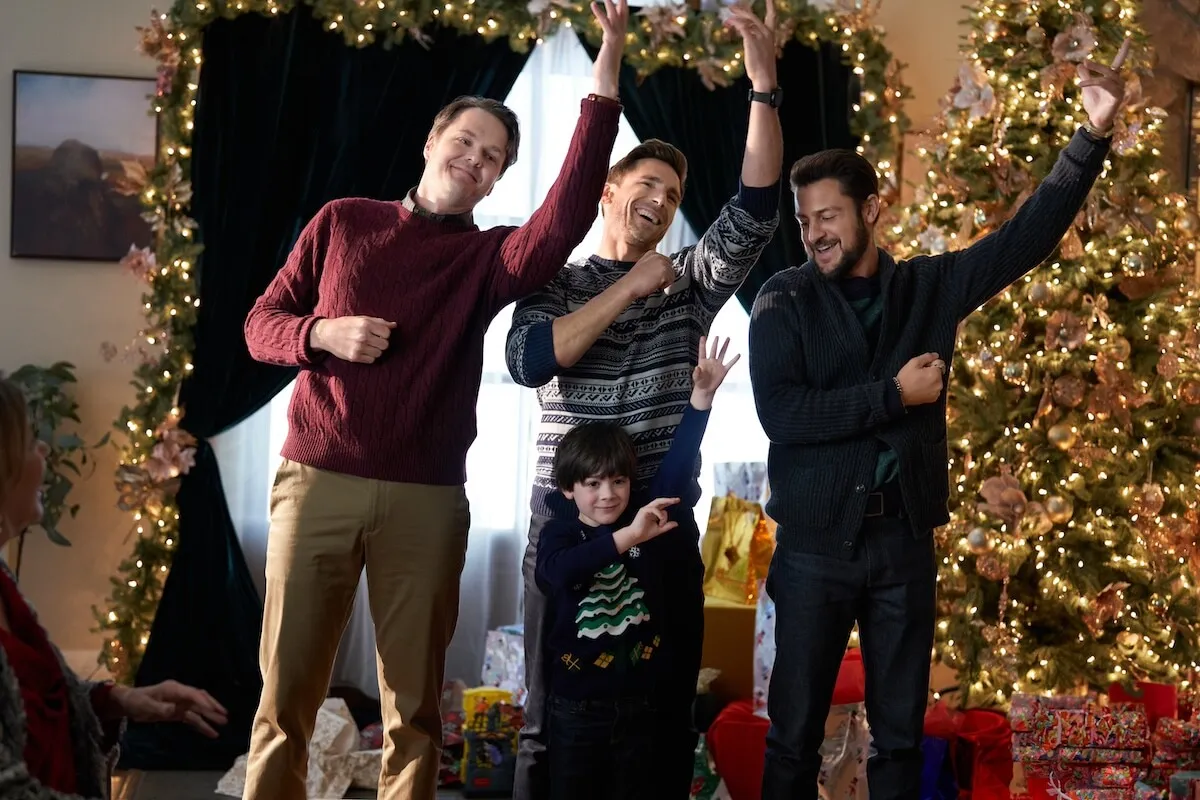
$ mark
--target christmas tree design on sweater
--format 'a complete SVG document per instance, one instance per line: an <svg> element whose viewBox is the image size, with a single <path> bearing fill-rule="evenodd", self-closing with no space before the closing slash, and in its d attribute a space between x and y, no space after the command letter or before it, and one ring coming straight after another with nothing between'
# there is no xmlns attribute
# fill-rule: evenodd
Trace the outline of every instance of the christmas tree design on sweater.
<svg viewBox="0 0 1200 800"><path fill-rule="evenodd" d="M617 562L596 573L590 589L580 602L575 620L579 627L578 638L597 639L606 634L618 637L629 628L649 620L650 614L644 600L644 590L639 586L636 578L629 574L623 563Z"/></svg>

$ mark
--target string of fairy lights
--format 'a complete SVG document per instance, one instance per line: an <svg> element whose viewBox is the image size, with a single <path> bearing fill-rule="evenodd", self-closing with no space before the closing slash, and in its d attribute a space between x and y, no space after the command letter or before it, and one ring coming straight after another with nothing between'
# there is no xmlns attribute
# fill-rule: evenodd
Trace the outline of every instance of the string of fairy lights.
<svg viewBox="0 0 1200 800"><path fill-rule="evenodd" d="M195 442L178 426L186 411L176 406L180 385L192 369L193 330L199 309L197 278L201 252L194 220L189 216L191 151L204 30L214 21L249 14L280 16L306 5L333 35L340 33L349 47L391 46L411 37L424 43L429 25L449 26L465 34L504 39L521 51L564 27L576 28L598 43L600 34L587 3L574 0L532 0L527 5L498 0L462 0L444 3L408 0L177 0L166 13L154 13L148 25L139 29L142 51L158 63L158 87L151 105L160 127L159 163L136 186L155 233L154 247L131 252L124 262L147 286L143 299L146 323L133 347L140 361L134 376L136 399L121 412L117 425L128 433L116 478L121 508L132 515L132 553L120 564L105 608L93 610L104 641L100 661L118 680L131 681L141 659L178 539L179 512L174 497L181 476L190 468ZM811 45L828 42L840 47L861 88L852 123L863 153L874 162L893 194L898 188L896 166L900 139L908 124L901 107L907 94L897 64L871 20L875 0L813 5L793 0L775 0L780 22L780 45L795 40ZM663 67L692 68L709 88L728 84L744 72L737 38L723 28L718 11L679 7L642 9L631 19L625 58L643 76Z"/></svg>
<svg viewBox="0 0 1200 800"><path fill-rule="evenodd" d="M952 522L942 533L936 657L957 671L967 705L1005 705L1013 692L1064 693L1103 689L1116 681L1158 680L1189 688L1200 657L1196 577L1200 564L1200 295L1196 283L1199 224L1194 206L1169 188L1161 150L1162 112L1148 107L1139 83L1152 58L1132 0L1085 3L1068 0L990 1L972 8L964 62L930 142L918 152L930 166L914 203L897 214L890 236L898 253L957 251L995 230L1021 206L1086 116L1074 78L1077 61L1090 56L1107 63L1127 33L1135 40L1125 107L1117 123L1112 154L1089 200L1052 258L967 319L960 332L951 384L949 432Z"/></svg>

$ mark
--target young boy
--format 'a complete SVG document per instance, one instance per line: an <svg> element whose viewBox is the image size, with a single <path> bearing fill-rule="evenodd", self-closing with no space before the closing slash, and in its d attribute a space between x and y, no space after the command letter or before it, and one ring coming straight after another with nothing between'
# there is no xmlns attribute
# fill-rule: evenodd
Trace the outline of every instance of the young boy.
<svg viewBox="0 0 1200 800"><path fill-rule="evenodd" d="M633 444L626 431L610 423L587 423L566 433L555 454L554 471L557 487L578 507L578 519L551 519L543 530L537 553L536 580L548 599L547 669L549 674L547 740L551 800L635 800L648 797L656 737L655 688L665 673L660 650L671 632L658 627L663 574L684 561L683 548L695 548L695 542L662 535L678 527L669 510L691 484L714 393L740 355L724 363L728 342L714 341L710 351L701 337L690 405L684 412L673 441L645 497L630 499L630 485L637 464Z"/></svg>

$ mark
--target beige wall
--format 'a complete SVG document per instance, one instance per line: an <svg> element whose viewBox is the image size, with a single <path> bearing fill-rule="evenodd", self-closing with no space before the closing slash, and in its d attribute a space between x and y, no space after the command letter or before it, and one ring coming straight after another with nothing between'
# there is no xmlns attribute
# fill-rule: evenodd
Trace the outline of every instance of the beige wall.
<svg viewBox="0 0 1200 800"><path fill-rule="evenodd" d="M11 370L25 363L44 365L63 359L76 364L79 381L76 392L84 422L80 434L93 441L109 429L121 406L131 399L130 366L118 360L106 364L100 354L100 342L107 340L123 346L138 329L140 286L116 264L18 260L10 259L12 96L12 70L24 69L153 77L154 64L137 53L134 27L149 20L150 0L23 0L5 3L0 28L0 213L0 369ZM102 603L107 594L108 578L125 552L128 516L117 511L113 477L115 450L104 451L94 476L75 488L73 498L83 506L78 520L64 522L63 531L74 544L69 548L54 547L39 532L28 536L23 558L21 582L54 640L69 654L76 668L93 666L99 642L92 628L91 605Z"/></svg>
<svg viewBox="0 0 1200 800"><path fill-rule="evenodd" d="M0 31L0 109L7 118L0 122L0 369L10 370L24 363L48 364L61 358L77 364L84 438L93 440L108 430L120 407L131 399L130 365L117 360L107 364L100 356L100 342L108 340L123 346L138 329L140 286L116 265L9 260L11 113L13 68L142 76L153 76L153 63L137 54L134 27L148 20L150 0L25 0L6 4ZM55 641L73 656L72 661L87 667L98 647L89 609L107 596L108 579L128 547L129 516L116 511L113 484L114 452L108 451L93 476L75 489L75 499L83 505L79 520L65 522L64 531L75 545L68 549L56 548L39 535L31 536L24 553L22 585L35 604ZM916 93L908 109L918 127L927 123L956 69L960 0L885 0L880 16L892 48L909 67L905 77Z"/></svg>
<svg viewBox="0 0 1200 800"><path fill-rule="evenodd" d="M906 64L903 77L914 93L905 107L917 131L929 125L938 108L938 101L950 88L958 68L959 49L967 28L959 23L967 15L960 0L883 0L877 19L884 30L886 43L901 63Z"/></svg>

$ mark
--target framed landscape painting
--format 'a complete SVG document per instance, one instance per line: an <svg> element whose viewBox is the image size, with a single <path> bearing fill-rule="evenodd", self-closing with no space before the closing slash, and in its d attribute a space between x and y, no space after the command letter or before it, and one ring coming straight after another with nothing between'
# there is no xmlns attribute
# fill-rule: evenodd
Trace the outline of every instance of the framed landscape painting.
<svg viewBox="0 0 1200 800"><path fill-rule="evenodd" d="M133 180L154 165L157 151L157 119L147 113L155 87L155 79L14 71L11 257L117 261L133 246L144 247L151 244L151 226L141 217L143 211Z"/></svg>

